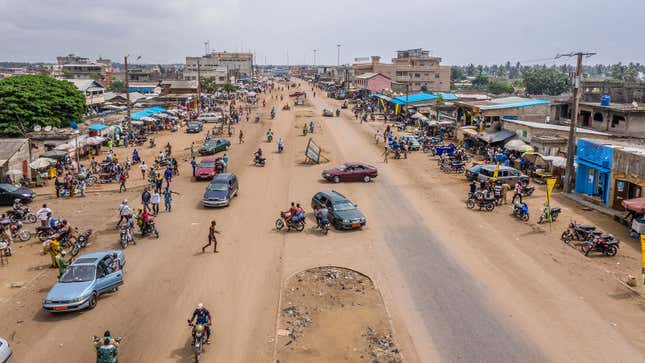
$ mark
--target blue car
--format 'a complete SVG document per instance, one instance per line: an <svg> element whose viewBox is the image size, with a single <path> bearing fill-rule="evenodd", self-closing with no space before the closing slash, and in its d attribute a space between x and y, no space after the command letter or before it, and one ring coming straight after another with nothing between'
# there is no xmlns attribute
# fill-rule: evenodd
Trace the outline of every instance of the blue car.
<svg viewBox="0 0 645 363"><path fill-rule="evenodd" d="M117 290L119 286L123 284L123 268L126 262L124 252L117 250L110 250L86 254L77 258L67 267L66 271L48 293L43 304L45 310L53 313L75 311L87 308L91 309L95 307L100 294Z"/></svg>

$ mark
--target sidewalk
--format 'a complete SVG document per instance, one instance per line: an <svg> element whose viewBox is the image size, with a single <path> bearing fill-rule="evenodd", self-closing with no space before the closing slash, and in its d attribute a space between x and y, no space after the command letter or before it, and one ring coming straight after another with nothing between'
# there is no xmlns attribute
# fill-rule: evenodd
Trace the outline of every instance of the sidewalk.
<svg viewBox="0 0 645 363"><path fill-rule="evenodd" d="M585 199L581 194L573 192L574 193L565 193L564 192L556 194L569 199L588 208L592 209L609 216L614 218L614 220L620 221L624 216L626 212L619 211L603 206L593 203Z"/></svg>

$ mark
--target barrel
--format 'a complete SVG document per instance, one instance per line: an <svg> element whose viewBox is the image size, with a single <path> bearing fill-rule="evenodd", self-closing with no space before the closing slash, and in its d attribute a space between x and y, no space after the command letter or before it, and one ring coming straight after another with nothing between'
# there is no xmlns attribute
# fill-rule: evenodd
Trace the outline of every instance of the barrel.
<svg viewBox="0 0 645 363"><path fill-rule="evenodd" d="M609 106L611 102L611 99L609 95L603 95L601 98L601 106Z"/></svg>

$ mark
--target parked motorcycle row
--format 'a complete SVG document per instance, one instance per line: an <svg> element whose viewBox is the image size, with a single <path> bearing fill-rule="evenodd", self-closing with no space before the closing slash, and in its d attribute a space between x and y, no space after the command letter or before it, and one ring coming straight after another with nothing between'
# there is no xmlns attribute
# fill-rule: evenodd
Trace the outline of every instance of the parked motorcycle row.
<svg viewBox="0 0 645 363"><path fill-rule="evenodd" d="M566 230L562 233L561 238L564 243L571 245L574 241L578 242L583 253L587 256L592 252L598 252L606 256L612 257L616 255L620 246L620 241L610 234L606 234L595 227L597 226L579 224L572 220Z"/></svg>

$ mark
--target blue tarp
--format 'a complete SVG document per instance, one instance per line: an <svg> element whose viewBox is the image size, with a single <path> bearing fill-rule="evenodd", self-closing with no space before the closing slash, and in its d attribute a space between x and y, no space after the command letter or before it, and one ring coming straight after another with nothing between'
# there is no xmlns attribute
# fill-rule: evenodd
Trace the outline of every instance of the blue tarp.
<svg viewBox="0 0 645 363"><path fill-rule="evenodd" d="M417 94L412 94L405 96L399 96L393 99L394 100L392 101L397 100L400 102L395 102L393 103L400 104L405 104L407 98L407 103L413 103L427 101L436 100L434 99L439 98L433 94L423 93L415 93Z"/></svg>
<svg viewBox="0 0 645 363"><path fill-rule="evenodd" d="M149 86L144 87L140 87L130 86L128 89L129 92L137 92L146 94L149 93L153 93L155 88L156 87L147 87Z"/></svg>
<svg viewBox="0 0 645 363"><path fill-rule="evenodd" d="M442 95L441 96L444 101L453 101L458 99L458 98L455 94L451 93L435 93L436 96Z"/></svg>
<svg viewBox="0 0 645 363"><path fill-rule="evenodd" d="M515 108L531 106L548 104L551 102L544 100L530 100L530 101L502 104L496 104L492 105L478 106L479 110L491 110L498 109Z"/></svg>
<svg viewBox="0 0 645 363"><path fill-rule="evenodd" d="M95 124L88 127L88 129L92 131L100 131L106 128L107 128L107 126L102 124Z"/></svg>
<svg viewBox="0 0 645 363"><path fill-rule="evenodd" d="M153 106L155 107L148 108L137 112L131 115L131 119L134 120L139 120L144 117L149 117L156 114L160 113L166 110L165 108L158 106Z"/></svg>

